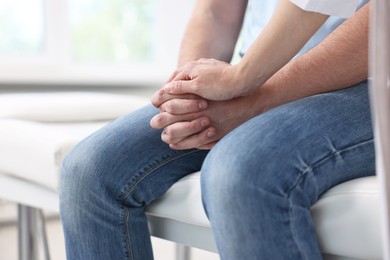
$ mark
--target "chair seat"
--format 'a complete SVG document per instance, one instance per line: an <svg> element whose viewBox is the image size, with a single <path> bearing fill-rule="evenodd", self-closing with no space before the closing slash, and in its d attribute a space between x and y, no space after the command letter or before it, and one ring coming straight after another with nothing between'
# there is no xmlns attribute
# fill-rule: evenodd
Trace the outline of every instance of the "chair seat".
<svg viewBox="0 0 390 260"><path fill-rule="evenodd" d="M8 199L20 203L51 210L58 209L58 199L56 193L58 186L58 175L61 162L68 151L82 139L108 122L107 118L100 118L91 111L85 111L84 115L77 120L70 120L66 110L62 109L61 119L51 121L49 116L31 112L27 115L21 115L19 110L12 116L0 118L0 198ZM322 251L327 254L350 257L360 259L381 259L379 196L376 177L368 177L350 181L339 185L326 192L312 208L312 213ZM152 234L167 239L212 251L216 251L209 224L201 203L200 176L199 172L188 175L173 185L165 195L147 208ZM124 106L121 113L125 113L135 108ZM90 107L77 103L78 109L87 109ZM1 108L9 109L7 116L12 114L12 106ZM88 112L91 116L90 121L84 117ZM30 111L35 106L29 106ZM39 110L43 106L39 103ZM140 106L141 102L135 105ZM72 105L68 103L63 105Z"/></svg>
<svg viewBox="0 0 390 260"><path fill-rule="evenodd" d="M145 105L148 100L135 96L93 92L55 92L51 93L13 93L0 95L0 118L14 118L42 122L75 122L98 121L108 121L136 108Z"/></svg>
<svg viewBox="0 0 390 260"><path fill-rule="evenodd" d="M143 98L127 95L99 93L71 92L67 93L40 93L18 94L0 94L0 173L9 174L38 184L57 191L58 185L58 175L61 162L64 157L75 144L110 121L135 109L147 104L147 100Z"/></svg>
<svg viewBox="0 0 390 260"><path fill-rule="evenodd" d="M319 242L323 253L334 255L346 256L359 259L381 259L381 247L379 192L376 177L365 177L343 183L334 187L325 193L320 199L312 208L312 214L318 235ZM152 216L158 216L164 218L202 227L209 227L210 225L204 212L202 206L200 184L200 175L199 172L185 177L171 187L165 195L157 201L147 208L147 212Z"/></svg>
<svg viewBox="0 0 390 260"><path fill-rule="evenodd" d="M66 124L44 123L34 122L16 119L0 119L0 172L21 178L44 186L56 190L58 187L58 180L59 168L62 160L72 147L89 134L108 122L70 123Z"/></svg>
<svg viewBox="0 0 390 260"><path fill-rule="evenodd" d="M322 252L332 254L353 257L359 259L383 259L382 254L381 229L382 219L380 219L381 214L379 185L375 176L352 180L338 185L327 191L312 208L312 214L318 235L318 237Z"/></svg>

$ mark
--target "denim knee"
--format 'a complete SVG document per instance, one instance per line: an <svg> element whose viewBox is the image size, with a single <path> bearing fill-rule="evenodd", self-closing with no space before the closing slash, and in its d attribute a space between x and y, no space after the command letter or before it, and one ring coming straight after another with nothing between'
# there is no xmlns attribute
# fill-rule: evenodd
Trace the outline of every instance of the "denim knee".
<svg viewBox="0 0 390 260"><path fill-rule="evenodd" d="M256 206L262 208L261 204L268 204L267 200L275 196L286 197L286 185L285 180L278 178L278 174L274 174L281 170L287 170L285 165L282 169L280 162L273 160L268 160L266 154L270 154L266 146L261 151L257 150L256 159L246 153L237 153L232 151L232 147L228 144L224 143L211 151L202 167L201 179L202 193L202 200L207 213L211 208L225 212L221 214L229 214L228 210L234 210L239 203L242 207L246 202L253 201L253 195L256 194ZM291 166L289 171L295 171ZM250 208L254 205L248 205Z"/></svg>
<svg viewBox="0 0 390 260"><path fill-rule="evenodd" d="M101 188L104 184L101 179L102 172L98 170L103 168L99 164L100 160L97 155L97 154L87 147L80 145L72 150L65 158L62 164L60 176L59 193L61 215L76 212L82 208L85 208L87 204L96 199L91 199L92 193L95 191L97 195L100 192L97 187Z"/></svg>
<svg viewBox="0 0 390 260"><path fill-rule="evenodd" d="M156 112L150 105L141 109L121 117L89 136L76 146L65 158L62 165L60 180L60 201L61 207L79 207L81 203L92 203L96 204L100 200L108 201L107 203L118 201L122 191L121 189L125 186L127 181L132 180L134 172L135 163L139 162L143 158L141 153L145 150L145 140L153 141L154 136L160 136L160 134L152 132L149 123L150 118L154 116ZM138 166L141 167L142 163L141 161Z"/></svg>

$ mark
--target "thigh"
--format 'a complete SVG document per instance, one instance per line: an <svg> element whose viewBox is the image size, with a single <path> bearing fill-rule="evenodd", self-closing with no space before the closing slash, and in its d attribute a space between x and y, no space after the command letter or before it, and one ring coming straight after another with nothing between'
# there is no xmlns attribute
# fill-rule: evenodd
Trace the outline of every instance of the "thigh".
<svg viewBox="0 0 390 260"><path fill-rule="evenodd" d="M62 188L75 189L83 189L88 186L90 192L104 194L109 194L118 201L126 205L137 206L147 205L157 197L161 196L172 184L185 175L199 170L206 155L205 151L194 150L178 151L170 149L168 145L161 141L161 130L157 130L150 127L150 119L158 113L157 109L150 105L117 119L88 137L75 147L65 159L63 165Z"/></svg>
<svg viewBox="0 0 390 260"><path fill-rule="evenodd" d="M374 174L374 149L366 81L353 87L340 91L313 96L278 107L254 118L237 128L219 142L207 156L202 168L201 178L203 203L211 224L219 251L222 259L322 259L316 238L315 228L311 218L310 208L318 199L321 194L334 185L351 179Z"/></svg>
<svg viewBox="0 0 390 260"><path fill-rule="evenodd" d="M212 182L223 182L222 186L237 183L255 184L262 188L279 195L288 196L300 184L308 196L306 207L312 205L322 193L331 187L347 180L374 174L375 165L372 127L367 86L367 82L363 82L347 89L318 95L302 99L276 108L256 117L237 128L218 143L208 156L202 170L205 178Z"/></svg>

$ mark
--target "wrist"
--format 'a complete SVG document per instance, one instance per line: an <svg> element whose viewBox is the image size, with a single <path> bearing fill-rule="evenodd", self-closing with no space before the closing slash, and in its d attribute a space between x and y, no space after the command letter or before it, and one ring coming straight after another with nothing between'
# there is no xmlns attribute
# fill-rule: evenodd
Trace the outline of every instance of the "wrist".
<svg viewBox="0 0 390 260"><path fill-rule="evenodd" d="M240 90L240 96L246 96L252 93L258 89L261 85L263 85L267 78L262 72L257 69L253 68L250 64L243 60L242 61L234 65L235 74L235 78L240 80L237 81L237 85Z"/></svg>
<svg viewBox="0 0 390 260"><path fill-rule="evenodd" d="M256 92L256 101L262 111L260 112L265 112L271 109L285 104L306 96L305 91L301 89L302 83L301 81L296 81L295 75L300 75L296 73L292 75L286 71L283 68L275 74L262 85Z"/></svg>

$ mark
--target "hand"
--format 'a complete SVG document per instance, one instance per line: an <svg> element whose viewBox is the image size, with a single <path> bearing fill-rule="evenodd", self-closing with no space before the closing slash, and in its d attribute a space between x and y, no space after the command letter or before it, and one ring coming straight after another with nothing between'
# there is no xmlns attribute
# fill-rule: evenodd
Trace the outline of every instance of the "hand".
<svg viewBox="0 0 390 260"><path fill-rule="evenodd" d="M225 101L207 101L208 107L202 110L196 105L199 100L184 100L175 98L167 101L161 106L162 112L151 120L151 127L159 129L164 129L162 136L162 140L170 145L172 149L182 150L194 148L201 149L210 149L224 136L238 126L257 114L257 109L253 102L252 97L248 96ZM194 112L188 113L188 103L194 102L192 106ZM167 107L169 111L175 111L176 114L172 114L163 108Z"/></svg>
<svg viewBox="0 0 390 260"><path fill-rule="evenodd" d="M174 72L162 89L153 96L152 103L158 107L167 100L160 99L166 94L171 95L179 95L192 93L205 99L212 100L226 100L246 94L247 90L241 79L236 67L227 63L211 59L200 59L200 60L188 63Z"/></svg>

